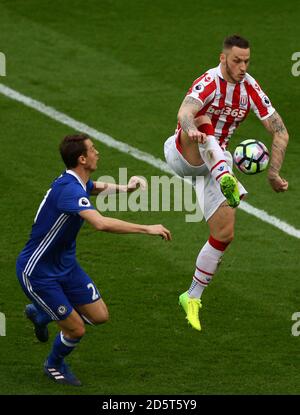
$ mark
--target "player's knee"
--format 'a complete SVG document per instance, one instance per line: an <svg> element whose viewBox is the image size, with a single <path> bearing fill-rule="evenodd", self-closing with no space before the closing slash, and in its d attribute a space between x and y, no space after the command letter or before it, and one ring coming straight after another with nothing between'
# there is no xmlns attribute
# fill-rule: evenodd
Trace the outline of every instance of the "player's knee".
<svg viewBox="0 0 300 415"><path fill-rule="evenodd" d="M228 244L232 242L234 238L234 230L232 229L225 229L221 234L221 241Z"/></svg>
<svg viewBox="0 0 300 415"><path fill-rule="evenodd" d="M96 325L105 323L106 322L109 320L109 314L107 308L103 308L93 319L93 324L97 324Z"/></svg>
<svg viewBox="0 0 300 415"><path fill-rule="evenodd" d="M85 334L85 327L83 324L81 327L81 325L77 327L75 331L76 338L80 338L84 336Z"/></svg>
<svg viewBox="0 0 300 415"><path fill-rule="evenodd" d="M93 313L89 315L89 320L91 324L96 325L102 324L108 321L109 317L109 315L107 307L103 301Z"/></svg>
<svg viewBox="0 0 300 415"><path fill-rule="evenodd" d="M77 325L70 329L70 328L67 330L67 334L70 338L75 339L79 339L84 336L85 332L85 326L80 324Z"/></svg>
<svg viewBox="0 0 300 415"><path fill-rule="evenodd" d="M218 234L216 239L217 239L222 242L228 244L232 242L234 238L234 227L230 226L226 226L219 229Z"/></svg>
<svg viewBox="0 0 300 415"><path fill-rule="evenodd" d="M230 243L234 240L234 233L233 231L229 233L226 235L226 240L224 242L229 244Z"/></svg>

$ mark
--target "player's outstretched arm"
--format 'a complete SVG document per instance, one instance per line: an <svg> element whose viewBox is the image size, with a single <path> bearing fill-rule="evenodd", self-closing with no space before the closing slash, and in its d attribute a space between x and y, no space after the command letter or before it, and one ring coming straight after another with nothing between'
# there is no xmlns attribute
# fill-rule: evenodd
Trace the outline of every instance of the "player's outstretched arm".
<svg viewBox="0 0 300 415"><path fill-rule="evenodd" d="M136 176L132 176L129 180L127 185L123 185L103 182L99 181L93 181L94 187L91 193L93 195L98 195L100 192L104 195L111 194L128 192L132 192L137 189L140 188L145 191L147 184L146 180L141 177Z"/></svg>
<svg viewBox="0 0 300 415"><path fill-rule="evenodd" d="M81 217L92 225L96 230L100 231L116 233L142 233L152 235L160 235L163 239L167 240L171 240L171 232L162 225L146 225L136 224L112 218L103 216L97 211L90 209L89 209L78 212Z"/></svg>
<svg viewBox="0 0 300 415"><path fill-rule="evenodd" d="M284 179L280 177L280 171L285 155L286 148L288 144L289 136L286 128L279 114L275 111L276 112L266 119L262 121L263 124L267 130L273 137L271 157L270 166L268 172L268 179L274 191L279 192L285 192L288 188L288 182Z"/></svg>
<svg viewBox="0 0 300 415"><path fill-rule="evenodd" d="M206 134L202 133L197 129L197 125L195 123L195 117L197 113L201 110L202 106L202 102L190 96L186 96L183 101L179 110L178 115L178 120L182 129L188 136L192 140L201 143L205 143L206 139Z"/></svg>

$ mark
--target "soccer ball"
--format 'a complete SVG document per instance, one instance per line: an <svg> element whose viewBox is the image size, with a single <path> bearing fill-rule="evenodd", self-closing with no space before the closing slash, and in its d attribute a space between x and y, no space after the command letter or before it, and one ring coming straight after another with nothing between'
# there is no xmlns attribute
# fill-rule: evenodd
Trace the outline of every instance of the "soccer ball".
<svg viewBox="0 0 300 415"><path fill-rule="evenodd" d="M251 175L264 171L267 167L269 160L269 153L267 147L261 142L257 140L253 139L248 139L241 142L236 148L233 155L233 159L236 166L240 171L246 174Z"/></svg>

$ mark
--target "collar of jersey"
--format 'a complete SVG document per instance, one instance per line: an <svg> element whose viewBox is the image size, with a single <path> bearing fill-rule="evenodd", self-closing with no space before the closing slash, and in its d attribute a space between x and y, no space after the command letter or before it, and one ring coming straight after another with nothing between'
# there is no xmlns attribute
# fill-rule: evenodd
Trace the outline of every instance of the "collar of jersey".
<svg viewBox="0 0 300 415"><path fill-rule="evenodd" d="M66 174L67 173L75 177L81 185L86 192L86 186L82 181L80 177L72 170L66 170Z"/></svg>

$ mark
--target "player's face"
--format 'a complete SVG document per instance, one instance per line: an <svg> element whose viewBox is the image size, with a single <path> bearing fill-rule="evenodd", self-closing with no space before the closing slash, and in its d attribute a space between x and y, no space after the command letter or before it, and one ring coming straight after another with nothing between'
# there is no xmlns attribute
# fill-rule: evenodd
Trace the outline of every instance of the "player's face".
<svg viewBox="0 0 300 415"><path fill-rule="evenodd" d="M230 49L223 52L220 57L222 72L225 80L229 82L236 83L240 82L243 80L248 68L250 59L250 48L244 49L235 46Z"/></svg>
<svg viewBox="0 0 300 415"><path fill-rule="evenodd" d="M91 171L95 171L97 168L97 163L99 159L99 153L96 149L93 143L90 139L86 139L85 142L86 149L87 149L85 158L86 164L86 168Z"/></svg>

